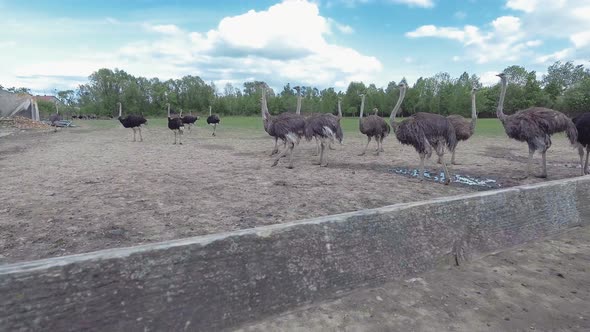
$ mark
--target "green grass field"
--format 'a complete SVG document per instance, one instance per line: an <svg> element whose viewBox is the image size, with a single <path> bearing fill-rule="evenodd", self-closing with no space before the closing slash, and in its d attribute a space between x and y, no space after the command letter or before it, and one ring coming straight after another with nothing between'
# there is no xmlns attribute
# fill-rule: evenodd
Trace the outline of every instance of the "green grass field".
<svg viewBox="0 0 590 332"><path fill-rule="evenodd" d="M249 131L263 131L262 120L258 117L229 116L223 117L219 128ZM477 121L476 135L481 136L492 136L505 135L504 130L500 122L496 119L481 119ZM98 129L103 128L105 129L118 127L121 124L115 119L111 120L79 120L75 121L85 126ZM344 133L352 133L358 131L358 118L344 118L342 122ZM167 127L167 118L148 118L148 127ZM203 118L197 121L199 127L207 126Z"/></svg>

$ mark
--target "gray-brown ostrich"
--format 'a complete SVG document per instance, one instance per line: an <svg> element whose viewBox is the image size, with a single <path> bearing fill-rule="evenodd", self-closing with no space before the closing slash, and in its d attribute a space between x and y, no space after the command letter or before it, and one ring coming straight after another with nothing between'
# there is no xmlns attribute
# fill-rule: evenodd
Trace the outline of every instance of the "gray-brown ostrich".
<svg viewBox="0 0 590 332"><path fill-rule="evenodd" d="M140 141L143 141L141 130L141 125L147 123L147 120L141 115L129 115L125 117L122 117L122 104L118 101L119 114L118 119L122 125L126 128L131 128L133 131L133 141L136 142L136 131L139 131Z"/></svg>
<svg viewBox="0 0 590 332"><path fill-rule="evenodd" d="M571 143L575 145L577 138L577 130L572 120L562 113L551 109L539 107L533 107L519 111L511 115L505 115L503 112L503 107L507 86L507 78L506 74L502 73L497 75L501 80L501 89L499 101L496 113L498 118L502 123L505 129L506 134L511 138L528 144L529 150L529 155L526 176L528 178L531 172L531 167L533 156L535 151L541 151L542 157L543 169L540 178L547 178L546 156L546 152L552 144L551 139L552 134L566 131L565 132Z"/></svg>
<svg viewBox="0 0 590 332"><path fill-rule="evenodd" d="M212 136L216 136L215 132L216 130L217 125L220 123L220 119L218 115L216 114L212 114L212 106L209 106L209 115L207 119L206 120L207 124L212 125L213 127L213 131Z"/></svg>
<svg viewBox="0 0 590 332"><path fill-rule="evenodd" d="M168 128L174 132L174 141L173 145L177 143L177 137L178 135L179 144L182 145L182 138L184 127L184 125L182 119L178 116L171 117L170 106L168 102L167 106Z"/></svg>
<svg viewBox="0 0 590 332"><path fill-rule="evenodd" d="M373 137L377 144L376 154L378 155L384 151L382 145L384 138L388 136L390 132L390 128L386 121L382 118L377 115L378 110L375 108L373 109L374 113L370 115L363 119L365 98L365 94L361 94L361 106L359 120L359 129L361 133L367 136L367 143L363 151L359 156L365 155L367 149L370 142Z"/></svg>
<svg viewBox="0 0 590 332"><path fill-rule="evenodd" d="M328 166L328 154L326 150L336 140L341 144L343 140L343 133L340 122L342 118L342 114L340 106L340 98L339 101L339 109L338 107L339 114L336 116L330 113L315 115L306 119L305 122L305 136L308 141L314 139L320 142L319 162L317 164L323 167Z"/></svg>
<svg viewBox="0 0 590 332"><path fill-rule="evenodd" d="M582 170L581 175L590 174L590 170L588 169L590 150L590 113L585 113L576 117L572 120L577 128L578 134L577 140L578 142L578 150L580 158L580 162L582 166ZM584 148L586 148L586 155L585 162L583 162L584 152Z"/></svg>
<svg viewBox="0 0 590 332"><path fill-rule="evenodd" d="M476 102L476 96L477 88L473 87L471 91L471 120L468 120L462 116L458 115L450 115L446 117L451 123L454 127L456 136L457 144L461 141L468 140L474 133L475 128L477 119ZM456 165L455 158L456 147L452 151L451 164ZM439 163L441 163L439 158Z"/></svg>
<svg viewBox="0 0 590 332"><path fill-rule="evenodd" d="M199 118L198 116L193 116L191 111L189 115L182 116L182 109L180 112L180 117L184 125L185 124L186 125L189 133L191 132L192 128L192 126L194 126L196 122Z"/></svg>
<svg viewBox="0 0 590 332"><path fill-rule="evenodd" d="M281 158L285 156L289 151L289 164L287 168L293 168L293 154L295 145L297 145L304 133L305 127L305 122L302 117L290 116L278 116L274 117L270 115L267 104L266 95L266 87L261 85L261 90L262 94L261 99L261 112L265 131L272 137L277 140L280 139L286 143L287 147L283 152L278 155L271 166L276 166Z"/></svg>
<svg viewBox="0 0 590 332"><path fill-rule="evenodd" d="M403 82L399 84L400 90L400 96L390 116L390 123L399 142L406 145L412 145L419 154L420 158L420 169L419 177L422 181L424 177L424 166L425 158L430 158L434 150L442 162L445 176L445 184L449 184L451 180L447 166L444 160L444 155L445 145L451 152L457 144L454 128L448 119L441 115L421 112L417 113L397 124L395 118L405 96L407 85Z"/></svg>
<svg viewBox="0 0 590 332"><path fill-rule="evenodd" d="M292 88L297 91L297 107L295 113L290 112L286 112L280 113L277 117L285 120L286 121L297 122L300 124L304 123L304 118L301 114L302 97L301 92L301 88L298 86ZM274 136L275 145L270 155L272 156L279 153L278 142L279 138ZM287 143L285 140L282 148L286 149ZM302 128L300 137L304 136L303 135L303 130Z"/></svg>

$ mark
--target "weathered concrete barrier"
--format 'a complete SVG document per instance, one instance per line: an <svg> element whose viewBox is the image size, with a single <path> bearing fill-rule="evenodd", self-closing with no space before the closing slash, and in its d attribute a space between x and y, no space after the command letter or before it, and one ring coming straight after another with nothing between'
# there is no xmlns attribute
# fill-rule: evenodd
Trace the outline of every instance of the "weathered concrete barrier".
<svg viewBox="0 0 590 332"><path fill-rule="evenodd" d="M88 330L105 331L144 331L215 330L228 327L253 318L258 318L359 286L376 284L417 274L444 262L458 262L462 259L538 239L572 226L590 224L590 176L415 203L402 204L296 222L128 248L114 249L78 255L0 266L0 331L46 330L51 331Z"/></svg>

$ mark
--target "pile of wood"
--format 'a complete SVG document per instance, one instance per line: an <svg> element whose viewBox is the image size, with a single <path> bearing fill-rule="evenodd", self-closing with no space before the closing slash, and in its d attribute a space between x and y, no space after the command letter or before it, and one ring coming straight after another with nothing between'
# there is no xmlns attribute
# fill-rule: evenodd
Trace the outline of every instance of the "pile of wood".
<svg viewBox="0 0 590 332"><path fill-rule="evenodd" d="M14 127L20 129L47 129L51 127L46 124L41 122L35 121L29 118L18 116L14 117L8 118L0 118L0 126L9 127Z"/></svg>

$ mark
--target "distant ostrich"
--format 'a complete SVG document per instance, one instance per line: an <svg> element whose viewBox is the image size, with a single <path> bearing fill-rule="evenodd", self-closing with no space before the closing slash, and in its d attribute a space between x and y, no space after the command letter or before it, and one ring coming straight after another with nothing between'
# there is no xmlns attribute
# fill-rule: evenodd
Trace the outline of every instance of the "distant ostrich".
<svg viewBox="0 0 590 332"><path fill-rule="evenodd" d="M182 138L184 126L183 121L179 116L171 117L170 106L169 102L168 104L167 102L168 128L174 132L174 138L175 140L173 144L177 144L177 137L178 135L179 144L182 145Z"/></svg>
<svg viewBox="0 0 590 332"><path fill-rule="evenodd" d="M217 114L213 114L212 116L212 106L209 106L209 115L206 121L207 121L207 124L212 125L214 129L213 130L212 136L216 136L215 133L217 125L220 123L220 119L218 115Z"/></svg>
<svg viewBox="0 0 590 332"><path fill-rule="evenodd" d="M136 129L139 133L140 141L143 141L141 130L141 124L147 124L147 120L141 115L129 115L125 117L122 117L122 104L118 101L119 114L118 119L125 128L129 128L133 129L133 135L134 133L133 140L135 143L136 139Z"/></svg>
<svg viewBox="0 0 590 332"><path fill-rule="evenodd" d="M289 164L287 168L293 169L293 151L296 144L298 144L305 130L305 122L302 117L290 116L278 116L274 117L270 115L267 104L266 95L266 87L262 85L261 90L262 94L261 99L261 112L265 131L271 136L277 140L280 139L287 143L287 148L277 156L271 166L276 166L281 158L285 156L289 151Z"/></svg>
<svg viewBox="0 0 590 332"><path fill-rule="evenodd" d="M422 181L424 177L424 166L425 158L430 158L434 150L442 162L445 176L445 184L449 184L451 180L447 166L443 159L445 146L451 151L456 147L457 142L454 128L448 119L440 115L420 112L415 114L398 124L395 122L395 118L405 96L407 85L403 82L399 84L400 90L400 96L390 116L390 123L399 142L406 145L412 145L419 154L420 158L420 170L419 177Z"/></svg>
<svg viewBox="0 0 590 332"><path fill-rule="evenodd" d="M192 126L194 126L199 117L197 116L193 116L191 110L191 114L183 116L182 115L182 110L181 110L179 115L183 123L183 124L187 125L188 131L189 132L191 132L192 128Z"/></svg>
<svg viewBox="0 0 590 332"><path fill-rule="evenodd" d="M523 142L527 142L529 149L529 155L526 176L528 178L531 172L531 168L534 152L540 150L542 154L543 171L539 177L543 178L547 178L546 156L546 152L552 144L551 139L552 134L565 131L567 136L572 144L576 144L577 138L577 130L572 120L562 113L551 109L539 107L533 107L519 111L511 115L505 115L503 112L503 107L507 86L507 79L506 74L502 73L497 75L501 80L501 90L500 97L496 113L503 125L508 136L513 139Z"/></svg>
<svg viewBox="0 0 590 332"><path fill-rule="evenodd" d="M365 155L366 151L371 140L374 137L377 144L376 154L378 155L382 152L384 152L382 145L384 138L388 136L390 132L390 128L386 121L382 118L377 115L378 111L376 108L373 109L375 113L364 118L363 117L365 99L365 95L361 93L361 107L359 119L359 129L362 134L366 135L368 140L366 145L363 151L359 156Z"/></svg>
<svg viewBox="0 0 590 332"><path fill-rule="evenodd" d="M316 115L308 118L305 121L305 136L308 141L314 138L320 142L320 156L318 164L322 167L328 166L328 154L326 150L336 139L341 144L343 140L343 133L340 122L342 118L342 114L340 104L340 100L339 98L338 117L330 113Z"/></svg>
<svg viewBox="0 0 590 332"><path fill-rule="evenodd" d="M580 162L582 166L582 175L590 174L590 169L588 169L590 150L590 113L585 113L576 117L572 120L577 128L578 135L577 139L578 143L578 150L580 158ZM586 148L586 158L583 164L584 148Z"/></svg>
<svg viewBox="0 0 590 332"><path fill-rule="evenodd" d="M477 119L476 104L476 94L477 88L473 87L471 93L471 101L472 105L471 110L471 119L470 121L459 115L450 115L446 117L451 123L454 127L456 136L457 144L461 141L468 140L474 133L475 128ZM456 165L455 158L455 154L456 148L452 150L451 164ZM439 164L442 161L439 159Z"/></svg>

